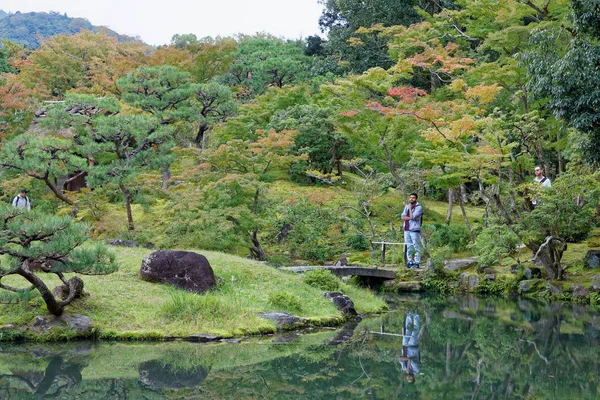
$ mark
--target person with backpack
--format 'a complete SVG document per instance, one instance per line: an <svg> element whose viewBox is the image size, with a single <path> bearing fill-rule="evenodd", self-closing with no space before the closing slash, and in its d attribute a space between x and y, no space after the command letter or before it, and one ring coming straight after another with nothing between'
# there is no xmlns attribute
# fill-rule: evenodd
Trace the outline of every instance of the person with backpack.
<svg viewBox="0 0 600 400"><path fill-rule="evenodd" d="M13 199L12 204L14 208L22 209L26 209L28 211L32 210L31 209L31 205L30 201L27 196L27 191L26 189L22 189L18 195Z"/></svg>
<svg viewBox="0 0 600 400"><path fill-rule="evenodd" d="M551 182L548 178L543 175L543 169L539 166L535 166L534 170L535 176L534 180L539 183L543 187L552 187Z"/></svg>
<svg viewBox="0 0 600 400"><path fill-rule="evenodd" d="M418 197L418 193L411 193L409 196L409 204L406 205L401 215L401 217L404 222L404 240L409 261L408 260L407 268L419 268L420 258L420 236L423 211L422 206L417 201Z"/></svg>

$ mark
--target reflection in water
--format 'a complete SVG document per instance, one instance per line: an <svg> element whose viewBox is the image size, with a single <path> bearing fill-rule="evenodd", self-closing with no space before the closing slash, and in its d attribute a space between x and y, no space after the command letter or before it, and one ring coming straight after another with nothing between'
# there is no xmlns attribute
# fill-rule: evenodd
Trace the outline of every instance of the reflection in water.
<svg viewBox="0 0 600 400"><path fill-rule="evenodd" d="M292 335L244 340L241 344L216 343L207 345L182 342L156 343L102 343L47 345L0 345L0 399L35 399L48 398L71 399L228 399L251 398L283 399L358 398L383 399L403 398L480 399L529 399L534 398L597 399L600 380L600 312L585 306L548 304L521 300L517 302L470 296L462 298L398 298L395 311L376 318L351 323L340 329L319 331L315 333L296 332Z"/></svg>
<svg viewBox="0 0 600 400"><path fill-rule="evenodd" d="M207 377L208 373L201 365L192 370L179 370L171 364L164 364L158 361L152 360L141 364L139 368L140 378L144 384L155 388L181 388L199 386Z"/></svg>
<svg viewBox="0 0 600 400"><path fill-rule="evenodd" d="M420 328L420 317L417 311L411 311L406 314L403 336L402 347L402 355L399 359L402 366L402 371L407 374L405 380L409 383L414 383L415 378L415 374L418 374L420 370L420 357L418 345L419 344Z"/></svg>
<svg viewBox="0 0 600 400"><path fill-rule="evenodd" d="M71 388L83 381L81 373L82 365L72 362L65 362L61 356L57 355L50 358L43 374L38 373L35 371L24 371L14 370L12 375L1 375L0 377L10 381L17 382L27 387L33 398L61 398L61 395L65 389ZM11 393L7 388L2 388L7 390L6 393Z"/></svg>

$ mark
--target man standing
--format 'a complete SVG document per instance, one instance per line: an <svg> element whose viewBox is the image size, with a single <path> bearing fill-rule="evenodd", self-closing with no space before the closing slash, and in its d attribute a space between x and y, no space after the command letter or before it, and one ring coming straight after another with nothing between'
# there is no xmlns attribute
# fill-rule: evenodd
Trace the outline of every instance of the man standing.
<svg viewBox="0 0 600 400"><path fill-rule="evenodd" d="M418 196L416 192L409 195L409 204L405 206L402 216L402 220L404 221L404 241L407 247L407 256L409 260L406 268L419 268L420 258L420 238L421 220L423 212L421 205L417 201Z"/></svg>
<svg viewBox="0 0 600 400"><path fill-rule="evenodd" d="M551 182L548 178L543 175L543 169L538 165L536 165L534 169L535 176L534 181L540 184L541 187L551 187ZM536 200L534 199L533 198L532 203L533 207L535 207L538 205Z"/></svg>
<svg viewBox="0 0 600 400"><path fill-rule="evenodd" d="M22 189L18 195L14 198L12 204L14 208L22 209L26 208L28 212L29 211L31 210L31 205L30 201L27 196L27 191L26 189Z"/></svg>
<svg viewBox="0 0 600 400"><path fill-rule="evenodd" d="M541 167L539 166L535 166L534 170L535 176L534 180L539 183L540 183L542 187L551 187L551 182L548 178L543 175L543 171Z"/></svg>

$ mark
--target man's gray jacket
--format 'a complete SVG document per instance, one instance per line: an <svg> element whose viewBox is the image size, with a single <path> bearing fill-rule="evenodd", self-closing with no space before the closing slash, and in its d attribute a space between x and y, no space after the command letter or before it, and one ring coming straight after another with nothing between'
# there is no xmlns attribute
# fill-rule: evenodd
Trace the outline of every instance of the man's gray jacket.
<svg viewBox="0 0 600 400"><path fill-rule="evenodd" d="M422 206L417 202L414 207L412 217L409 221L409 231L414 232L420 232L421 226L421 221L423 213ZM403 212L401 216L403 217L409 215L409 210L410 204L405 206L405 207ZM402 229L404 231L404 224ZM406 221L402 221L403 223Z"/></svg>

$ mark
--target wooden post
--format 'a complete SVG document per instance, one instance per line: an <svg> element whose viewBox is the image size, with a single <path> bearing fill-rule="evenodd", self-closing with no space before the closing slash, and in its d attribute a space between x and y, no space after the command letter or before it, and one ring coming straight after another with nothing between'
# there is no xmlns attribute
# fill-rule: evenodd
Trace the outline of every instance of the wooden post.
<svg viewBox="0 0 600 400"><path fill-rule="evenodd" d="M388 242L383 241L381 242L372 242L372 244L381 244L382 256L381 262L383 267L385 266L386 246L389 245L403 245L406 243Z"/></svg>

